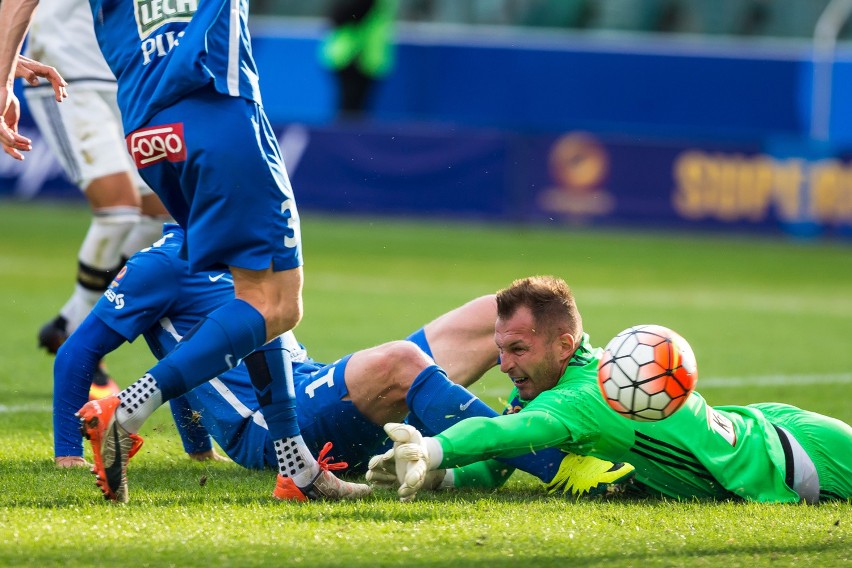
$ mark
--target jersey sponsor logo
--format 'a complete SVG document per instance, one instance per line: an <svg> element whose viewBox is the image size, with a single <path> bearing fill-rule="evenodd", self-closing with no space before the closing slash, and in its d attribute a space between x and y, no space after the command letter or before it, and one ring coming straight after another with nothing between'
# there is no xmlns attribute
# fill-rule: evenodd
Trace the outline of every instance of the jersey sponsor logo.
<svg viewBox="0 0 852 568"><path fill-rule="evenodd" d="M208 275L208 277L209 281L214 283L226 276L225 273L221 273L214 276L215 275ZM228 279L226 279L226 281L231 281Z"/></svg>
<svg viewBox="0 0 852 568"><path fill-rule="evenodd" d="M459 404L459 410L463 412L467 410L470 406L478 398L475 396L470 399L470 400L463 404Z"/></svg>
<svg viewBox="0 0 852 568"><path fill-rule="evenodd" d="M123 278L127 272L127 267L125 264L120 270L109 286L109 288L114 288L118 287L120 282Z"/></svg>
<svg viewBox="0 0 852 568"><path fill-rule="evenodd" d="M104 293L104 295L108 300L114 304L114 310L121 310L125 305L124 294L116 294L114 290L108 288Z"/></svg>
<svg viewBox="0 0 852 568"><path fill-rule="evenodd" d="M187 156L183 127L183 123L175 123L140 129L133 132L127 138L128 149L135 162L137 168L141 169L162 161L177 162L185 161Z"/></svg>
<svg viewBox="0 0 852 568"><path fill-rule="evenodd" d="M161 26L174 22L189 22L198 8L198 0L135 0L134 10L140 39L144 39Z"/></svg>
<svg viewBox="0 0 852 568"><path fill-rule="evenodd" d="M167 31L164 33L155 35L151 37L144 39L140 45L143 57L143 66L148 64L152 61L154 57L163 57L169 53L175 46L179 45L179 40L183 37L185 32L181 31L177 33L173 31Z"/></svg>

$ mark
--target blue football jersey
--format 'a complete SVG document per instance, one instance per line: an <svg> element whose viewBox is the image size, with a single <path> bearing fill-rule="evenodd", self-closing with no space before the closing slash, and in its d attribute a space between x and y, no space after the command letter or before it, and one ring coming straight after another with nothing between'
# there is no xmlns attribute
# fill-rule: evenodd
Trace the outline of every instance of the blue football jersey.
<svg viewBox="0 0 852 568"><path fill-rule="evenodd" d="M184 239L184 231L176 225L167 225L160 240L132 257L122 269L93 309L93 313L113 329L130 341L143 334L155 355L160 359L173 348L176 342L206 315L233 297L233 285L229 271L190 273L179 255Z"/></svg>
<svg viewBox="0 0 852 568"><path fill-rule="evenodd" d="M249 0L90 0L97 38L106 60L118 80L118 102L123 119L125 132L131 132L146 124L154 113L172 104L188 93L210 84L220 93L261 103L257 69L251 51L251 40L247 25Z"/></svg>

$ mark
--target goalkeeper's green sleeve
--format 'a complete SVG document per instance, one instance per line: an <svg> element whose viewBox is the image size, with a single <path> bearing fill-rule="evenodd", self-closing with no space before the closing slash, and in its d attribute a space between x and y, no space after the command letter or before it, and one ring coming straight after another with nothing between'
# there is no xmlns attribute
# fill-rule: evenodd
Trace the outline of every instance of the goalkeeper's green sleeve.
<svg viewBox="0 0 852 568"><path fill-rule="evenodd" d="M456 488L469 487L495 489L503 485L515 469L497 460L487 460L460 467L453 469L454 475L454 484Z"/></svg>

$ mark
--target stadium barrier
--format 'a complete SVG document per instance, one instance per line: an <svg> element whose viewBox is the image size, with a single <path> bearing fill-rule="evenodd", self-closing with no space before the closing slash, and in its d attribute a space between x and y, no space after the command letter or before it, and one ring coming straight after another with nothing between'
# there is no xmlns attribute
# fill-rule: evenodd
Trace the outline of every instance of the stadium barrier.
<svg viewBox="0 0 852 568"><path fill-rule="evenodd" d="M292 33L277 26L271 34L261 26L254 39L263 81L265 107L278 134L302 209L343 213L468 218L524 223L752 231L848 237L852 234L852 141L852 113L833 112L830 141L817 143L806 136L810 121L809 61L801 45L737 50L724 43L705 48L697 44L648 39L604 44L531 35L518 39L490 35L440 41L410 35L400 42L397 70L382 88L373 121L335 124L330 79L315 60L321 31ZM25 117L23 131L36 139L34 152L22 163L0 159L0 196L80 198ZM840 58L835 66L833 89L842 95L852 88L852 63Z"/></svg>
<svg viewBox="0 0 852 568"><path fill-rule="evenodd" d="M472 219L534 224L627 227L658 230L682 229L755 231L806 236L852 237L852 162L780 139L767 144L690 142L665 139L611 137L580 131L546 134L527 134L495 129L396 123L384 125L283 126L276 130L302 210L349 214ZM4 159L0 168L0 195L56 197L79 196L47 150L36 140L34 153L23 163Z"/></svg>

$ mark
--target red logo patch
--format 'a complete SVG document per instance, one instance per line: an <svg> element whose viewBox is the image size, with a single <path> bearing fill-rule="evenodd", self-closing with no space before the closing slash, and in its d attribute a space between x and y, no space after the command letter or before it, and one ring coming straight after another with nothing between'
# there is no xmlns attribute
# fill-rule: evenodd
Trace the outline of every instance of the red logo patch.
<svg viewBox="0 0 852 568"><path fill-rule="evenodd" d="M186 160L186 145L184 140L183 123L176 123L156 126L137 130L126 137L128 149L135 162L137 169L141 169L164 160L172 162L178 162Z"/></svg>
<svg viewBox="0 0 852 568"><path fill-rule="evenodd" d="M110 288L114 288L118 286L119 285L119 281L124 277L127 271L127 267L126 265L121 268L119 272L111 283L109 287Z"/></svg>

